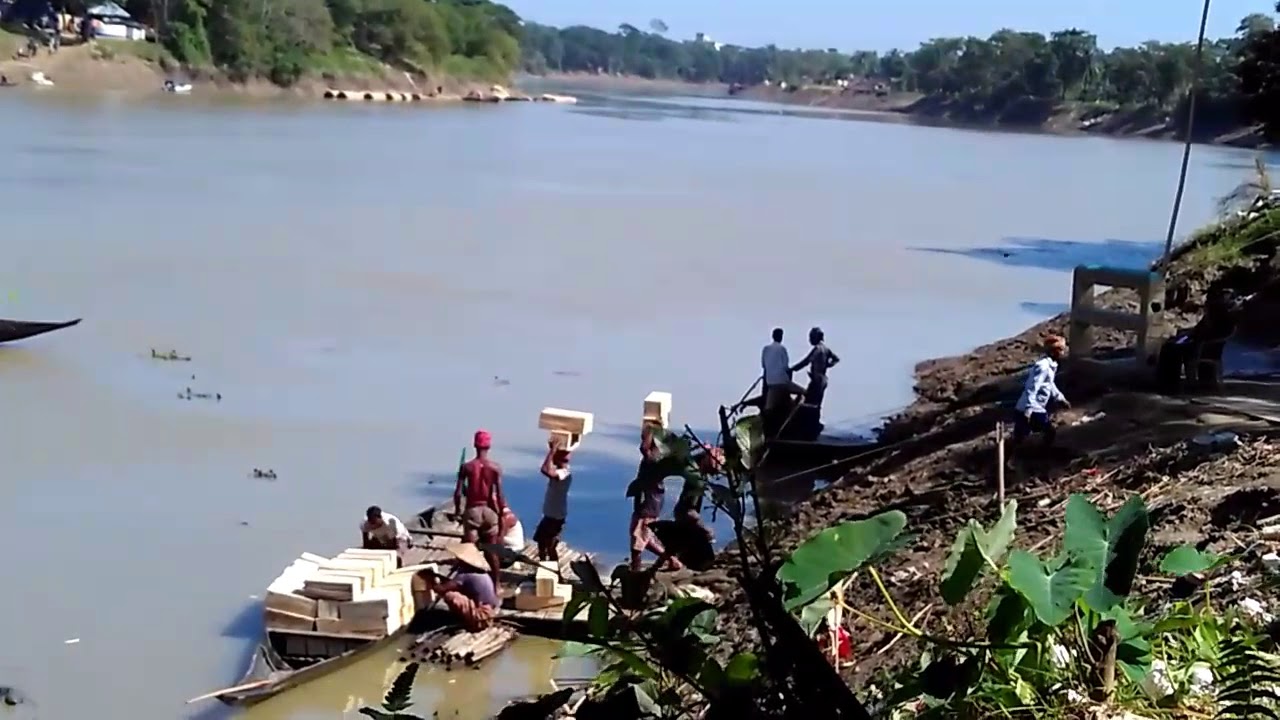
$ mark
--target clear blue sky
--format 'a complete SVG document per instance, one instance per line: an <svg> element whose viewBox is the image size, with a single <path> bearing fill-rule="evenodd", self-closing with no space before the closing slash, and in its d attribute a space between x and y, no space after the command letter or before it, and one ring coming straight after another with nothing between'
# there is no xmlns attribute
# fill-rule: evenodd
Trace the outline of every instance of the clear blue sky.
<svg viewBox="0 0 1280 720"><path fill-rule="evenodd" d="M612 30L625 21L646 30L650 19L661 18L669 27L669 37L686 39L701 31L720 41L749 47L771 43L786 47L886 50L893 47L912 49L925 39L942 36L985 36L1002 27L1046 32L1075 26L1097 33L1101 46L1132 45L1151 39L1166 41L1195 41L1202 5L1202 0L891 0L772 0L506 0L525 19L558 26L584 24ZM1274 12L1275 0L1212 0L1207 34L1214 38L1233 34L1240 19L1253 12Z"/></svg>

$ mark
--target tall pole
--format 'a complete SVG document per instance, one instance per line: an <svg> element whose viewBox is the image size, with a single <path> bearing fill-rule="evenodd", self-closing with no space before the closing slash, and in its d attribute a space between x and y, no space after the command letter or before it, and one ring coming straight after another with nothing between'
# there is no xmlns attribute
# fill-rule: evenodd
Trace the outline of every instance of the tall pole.
<svg viewBox="0 0 1280 720"><path fill-rule="evenodd" d="M1202 72L1204 43L1211 0L1204 0L1193 66L1193 74L1188 105L1188 111L1180 173L1173 207L1168 228L1164 252L1160 266L1161 274L1167 276L1180 208L1183 198L1191 151L1197 95L1199 91Z"/></svg>

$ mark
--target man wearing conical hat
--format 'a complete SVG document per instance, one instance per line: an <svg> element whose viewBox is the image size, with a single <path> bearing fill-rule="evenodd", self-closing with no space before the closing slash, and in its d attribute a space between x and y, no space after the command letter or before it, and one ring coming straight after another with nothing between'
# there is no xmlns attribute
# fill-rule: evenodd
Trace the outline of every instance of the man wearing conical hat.
<svg viewBox="0 0 1280 720"><path fill-rule="evenodd" d="M1052 413L1060 409L1070 408L1070 404L1056 384L1056 375L1060 360L1066 355L1067 347L1065 339L1057 335L1051 335L1044 340L1044 355L1033 364L1028 373L1022 393L1015 406L1017 414L1015 418L1013 438L1015 445L1022 443L1033 433L1043 434L1045 446L1051 445L1055 437L1055 430L1051 417Z"/></svg>
<svg viewBox="0 0 1280 720"><path fill-rule="evenodd" d="M472 543L462 543L448 546L447 550L455 557L456 572L452 578L446 577L432 564L416 574L433 594L441 599L458 620L468 631L476 632L489 626L495 617L500 603L495 586L489 573L489 564L483 552Z"/></svg>

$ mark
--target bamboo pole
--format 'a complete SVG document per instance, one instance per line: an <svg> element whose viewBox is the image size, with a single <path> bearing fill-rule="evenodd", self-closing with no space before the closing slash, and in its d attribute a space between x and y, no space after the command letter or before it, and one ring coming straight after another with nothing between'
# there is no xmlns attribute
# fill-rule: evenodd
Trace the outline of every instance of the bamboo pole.
<svg viewBox="0 0 1280 720"><path fill-rule="evenodd" d="M1167 278L1180 209L1185 189L1193 140L1193 132L1196 113L1196 100L1201 84L1205 38L1211 0L1204 0L1194 57L1191 87L1188 91L1188 113L1178 182L1166 238L1164 252L1161 260L1160 271L1162 276Z"/></svg>
<svg viewBox="0 0 1280 720"><path fill-rule="evenodd" d="M1003 508L1005 501L1005 426L1004 421L998 421L996 426L997 488L997 500L999 508Z"/></svg>
<svg viewBox="0 0 1280 720"><path fill-rule="evenodd" d="M236 692L240 692L258 688L269 684L274 681L269 679L260 680L242 684L206 693L187 700L185 704L191 704L203 700L215 697L219 695Z"/></svg>

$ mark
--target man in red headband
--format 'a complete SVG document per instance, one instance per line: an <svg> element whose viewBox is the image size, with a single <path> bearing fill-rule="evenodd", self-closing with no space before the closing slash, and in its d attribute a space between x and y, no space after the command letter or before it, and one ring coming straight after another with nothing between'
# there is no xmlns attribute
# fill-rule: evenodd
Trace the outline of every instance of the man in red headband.
<svg viewBox="0 0 1280 720"><path fill-rule="evenodd" d="M506 506L501 484L502 469L499 464L489 458L492 436L486 431L480 430L475 433L474 442L476 457L460 466L453 500L455 513L460 517L464 530L464 542L481 542L495 545L500 542L502 519ZM500 563L497 554L490 551L487 555L495 587L499 587L499 575ZM465 513L462 505L465 497Z"/></svg>
<svg viewBox="0 0 1280 720"><path fill-rule="evenodd" d="M559 561L558 547L567 515L568 495L572 480L570 468L570 452L561 447L561 438L553 437L548 444L548 451L541 468L541 473L548 479L542 510L543 516L535 531L534 540L538 545L539 561Z"/></svg>

